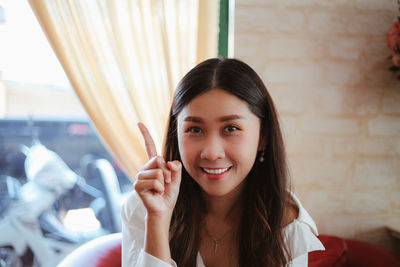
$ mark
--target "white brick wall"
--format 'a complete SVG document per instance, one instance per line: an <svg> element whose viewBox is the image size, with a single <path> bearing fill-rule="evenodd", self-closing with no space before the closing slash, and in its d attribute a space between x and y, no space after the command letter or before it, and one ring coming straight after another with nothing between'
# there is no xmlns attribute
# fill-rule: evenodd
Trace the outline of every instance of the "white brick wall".
<svg viewBox="0 0 400 267"><path fill-rule="evenodd" d="M235 29L235 56L247 62L262 76L274 100L281 118L291 170L293 188L315 220L321 233L366 240L389 249L394 249L383 227L387 222L399 221L400 215L400 83L388 70L391 63L387 58L391 52L386 46L386 35L397 15L397 1L390 0L236 0Z"/></svg>
<svg viewBox="0 0 400 267"><path fill-rule="evenodd" d="M388 117L390 116L379 116L368 121L368 131L369 135L374 136L400 136L400 120L398 116Z"/></svg>

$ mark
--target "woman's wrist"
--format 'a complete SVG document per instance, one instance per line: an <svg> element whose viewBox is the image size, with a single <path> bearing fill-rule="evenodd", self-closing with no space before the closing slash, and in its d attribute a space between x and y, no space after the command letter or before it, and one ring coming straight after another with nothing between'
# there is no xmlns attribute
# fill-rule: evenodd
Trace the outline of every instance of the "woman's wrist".
<svg viewBox="0 0 400 267"><path fill-rule="evenodd" d="M170 215L161 215L157 214L157 215L151 214L153 215L147 215L146 220L145 246L145 251L150 254L156 257L165 262L170 263L172 262L169 244L169 229L171 217Z"/></svg>
<svg viewBox="0 0 400 267"><path fill-rule="evenodd" d="M146 216L146 232L148 230L147 229L154 230L158 231L160 233L164 233L168 238L169 234L169 229L172 216L173 215L169 213L165 214L149 214L149 212Z"/></svg>

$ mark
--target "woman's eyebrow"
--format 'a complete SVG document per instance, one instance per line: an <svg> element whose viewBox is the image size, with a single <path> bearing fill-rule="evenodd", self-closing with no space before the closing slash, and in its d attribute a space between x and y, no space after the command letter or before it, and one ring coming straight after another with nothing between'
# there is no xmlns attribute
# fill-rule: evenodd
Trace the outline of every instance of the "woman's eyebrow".
<svg viewBox="0 0 400 267"><path fill-rule="evenodd" d="M234 120L238 120L245 119L244 117L239 115L233 114L234 115L229 115L220 117L219 120L220 121L222 122Z"/></svg>
<svg viewBox="0 0 400 267"><path fill-rule="evenodd" d="M203 121L200 117L188 116L189 117L185 117L184 121L187 122L185 121L189 122L193 122L202 123Z"/></svg>
<svg viewBox="0 0 400 267"><path fill-rule="evenodd" d="M229 115L223 116L217 119L220 122L224 122L228 121L237 120L245 119L244 117L239 115L233 114L234 115ZM189 116L184 119L185 122L191 122L202 123L204 122L202 118L193 116Z"/></svg>

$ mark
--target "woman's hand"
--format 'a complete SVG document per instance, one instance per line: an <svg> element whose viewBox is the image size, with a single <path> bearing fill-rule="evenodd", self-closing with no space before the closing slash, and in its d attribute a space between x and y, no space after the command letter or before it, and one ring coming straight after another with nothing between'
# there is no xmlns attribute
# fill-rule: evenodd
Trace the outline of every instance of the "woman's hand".
<svg viewBox="0 0 400 267"><path fill-rule="evenodd" d="M145 251L150 254L168 263L172 264L169 242L169 227L172 214L179 192L179 188L181 180L181 165L180 161L166 162L161 156L157 156L157 154L153 139L144 124L140 123L138 125L144 139L147 153L149 160L141 169L136 176L135 188L147 211L145 237Z"/></svg>
<svg viewBox="0 0 400 267"><path fill-rule="evenodd" d="M163 217L166 215L170 217L174 208L179 192L179 188L181 180L181 171L182 167L179 161L166 162L163 157L157 155L155 144L150 134L144 124L138 123L139 128L143 136L149 161L143 166L136 176L135 189L142 200L149 216L159 216Z"/></svg>

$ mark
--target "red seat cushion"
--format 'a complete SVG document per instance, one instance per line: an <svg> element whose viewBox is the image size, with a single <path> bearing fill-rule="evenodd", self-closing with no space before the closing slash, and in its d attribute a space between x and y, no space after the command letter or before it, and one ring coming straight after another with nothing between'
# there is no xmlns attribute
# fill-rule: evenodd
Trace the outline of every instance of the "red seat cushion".
<svg viewBox="0 0 400 267"><path fill-rule="evenodd" d="M358 267L375 267L380 266L384 267L388 266L395 267L400 267L400 259L396 256L388 251L382 248L378 247L366 242L356 240L352 240L346 239L347 251L347 266Z"/></svg>
<svg viewBox="0 0 400 267"><path fill-rule="evenodd" d="M113 247L109 250L103 255L100 258L97 264L97 267L120 267L122 263L121 262L121 244L119 244L114 247Z"/></svg>
<svg viewBox="0 0 400 267"><path fill-rule="evenodd" d="M338 237L325 235L319 235L318 237L326 249L323 251L314 251L309 253L308 258L308 266L311 267L345 266L346 259L346 255L345 250L346 246L344 240Z"/></svg>
<svg viewBox="0 0 400 267"><path fill-rule="evenodd" d="M81 246L76 249L66 257L59 263L58 267L73 267L82 266L86 267L93 266L106 266L110 267L117 266L121 266L121 245L122 233L116 233L99 237L88 242ZM109 263L110 265L103 265ZM114 264L116 265L111 265L112 262Z"/></svg>
<svg viewBox="0 0 400 267"><path fill-rule="evenodd" d="M325 235L317 236L323 244L326 250L324 251L314 251L309 253L309 260L308 267L326 267L331 266L338 267L342 266L351 267L380 267L378 266L387 267L400 267L400 261L399 257L384 249L363 241L344 239L338 237Z"/></svg>

